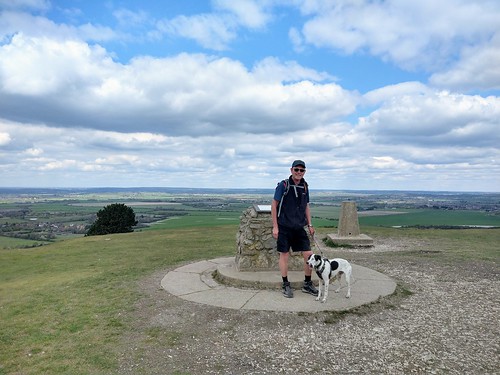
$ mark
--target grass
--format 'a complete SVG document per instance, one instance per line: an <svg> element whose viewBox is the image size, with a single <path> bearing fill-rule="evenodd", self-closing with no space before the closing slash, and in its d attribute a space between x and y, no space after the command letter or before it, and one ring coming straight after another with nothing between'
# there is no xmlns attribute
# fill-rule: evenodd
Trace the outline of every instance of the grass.
<svg viewBox="0 0 500 375"><path fill-rule="evenodd" d="M32 240L15 238L12 237L0 236L0 249L26 248L35 247L47 244L49 242L43 241Z"/></svg>
<svg viewBox="0 0 500 375"><path fill-rule="evenodd" d="M500 226L500 215L495 215L482 211L458 210L442 210L421 209L417 210L404 210L405 213L395 215L377 216L359 216L360 225L375 226L406 226L425 225L430 226L447 225L451 226L470 225L481 225ZM402 209L397 211L403 212Z"/></svg>
<svg viewBox="0 0 500 375"><path fill-rule="evenodd" d="M138 298L136 281L157 269L165 268L184 262L234 254L236 225L211 228L209 236L205 231L196 228L172 231L155 231L80 238L56 243L41 248L26 250L0 250L0 262L2 269L0 276L0 319L2 326L0 333L0 374L15 373L29 374L50 373L68 373L97 374L115 372L117 365L117 356L114 349L122 334L132 326L126 317ZM189 238L189 247L184 246Z"/></svg>
<svg viewBox="0 0 500 375"><path fill-rule="evenodd" d="M201 227L136 232L124 234L78 238L51 244L43 247L23 250L0 250L0 319L2 326L0 332L0 374L56 374L60 373L83 374L108 374L117 372L119 354L116 348L135 325L129 320L140 296L137 287L137 281L157 270L166 269L185 262L234 255L236 250L235 237L238 225L222 225L208 229ZM495 263L499 261L498 243L500 239L500 230L430 230L363 227L362 232L375 237L399 237L426 241L432 250L440 250L434 256L439 261L466 261L476 258ZM146 335L151 341L160 343L166 347L175 346L182 338L182 332L166 332L154 327L147 330ZM339 317L331 316L332 323Z"/></svg>
<svg viewBox="0 0 500 375"><path fill-rule="evenodd" d="M477 260L500 263L500 253L498 244L500 243L500 229L428 229L406 228L396 229L392 228L370 227L362 227L361 231L369 236L375 237L380 236L394 238L394 239L401 238L419 240L427 244L422 250L431 254L439 252L439 260L452 262Z"/></svg>
<svg viewBox="0 0 500 375"><path fill-rule="evenodd" d="M184 228L200 227L211 227L224 225L234 226L239 225L241 212L229 211L227 212L195 211L187 215L181 216L177 216L154 223L147 228L141 229L146 231L151 230L178 229Z"/></svg>

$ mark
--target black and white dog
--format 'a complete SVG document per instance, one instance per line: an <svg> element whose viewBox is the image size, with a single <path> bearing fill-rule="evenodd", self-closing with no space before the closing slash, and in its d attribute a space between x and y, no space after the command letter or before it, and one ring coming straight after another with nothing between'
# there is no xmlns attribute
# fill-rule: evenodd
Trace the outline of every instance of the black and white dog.
<svg viewBox="0 0 500 375"><path fill-rule="evenodd" d="M317 254L311 254L308 259L307 264L316 271L319 278L319 292L316 300L321 300L322 303L326 302L328 294L329 283L338 279L340 285L342 276L345 275L347 286L347 291L346 298L350 298L350 285L352 272L352 268L350 264L346 259L336 258L330 260ZM339 293L341 285L334 291Z"/></svg>

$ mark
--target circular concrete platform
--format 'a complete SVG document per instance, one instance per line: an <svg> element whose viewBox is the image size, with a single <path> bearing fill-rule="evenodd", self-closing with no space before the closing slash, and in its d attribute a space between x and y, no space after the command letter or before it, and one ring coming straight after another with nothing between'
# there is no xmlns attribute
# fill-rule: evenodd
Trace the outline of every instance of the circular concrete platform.
<svg viewBox="0 0 500 375"><path fill-rule="evenodd" d="M279 271L239 272L235 267L234 257L202 261L185 265L167 273L161 281L162 288L173 295L189 301L215 306L233 309L300 312L341 311L347 310L376 301L378 298L392 294L396 288L396 283L388 277L371 269L353 264L353 280L351 284L351 298L345 298L346 292L344 282L339 293L335 293L331 284L328 299L324 304L315 300L314 296L301 292L300 288L304 275L302 271L290 271L288 276L294 288L294 298L284 298L281 292L281 279ZM317 286L317 278L313 273L313 280ZM222 283L215 279L224 281Z"/></svg>

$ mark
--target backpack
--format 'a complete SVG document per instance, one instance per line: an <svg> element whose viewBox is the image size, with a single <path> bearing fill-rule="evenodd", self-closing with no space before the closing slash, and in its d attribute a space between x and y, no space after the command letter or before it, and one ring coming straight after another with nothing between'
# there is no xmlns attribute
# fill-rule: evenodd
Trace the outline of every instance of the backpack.
<svg viewBox="0 0 500 375"><path fill-rule="evenodd" d="M279 217L281 212L281 209L284 198L288 193L290 188L289 180L287 179L285 179L278 183L278 185L281 183L283 183L285 187L285 191L282 196L278 207L277 217ZM308 183L304 180L304 184L305 192L307 192L308 187Z"/></svg>

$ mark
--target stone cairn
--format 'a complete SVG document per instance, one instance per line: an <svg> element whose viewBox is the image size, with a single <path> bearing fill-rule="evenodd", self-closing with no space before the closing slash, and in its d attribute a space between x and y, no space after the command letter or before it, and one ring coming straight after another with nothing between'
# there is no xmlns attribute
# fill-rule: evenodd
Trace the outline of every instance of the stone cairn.
<svg viewBox="0 0 500 375"><path fill-rule="evenodd" d="M253 205L246 210L240 218L240 224L236 239L237 245L237 252L235 261L238 271L269 271L271 270L279 272L279 255L276 249L276 241L272 235L271 205ZM301 253L295 253L291 252L288 265L289 270L294 271L304 270L304 261Z"/></svg>

